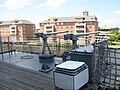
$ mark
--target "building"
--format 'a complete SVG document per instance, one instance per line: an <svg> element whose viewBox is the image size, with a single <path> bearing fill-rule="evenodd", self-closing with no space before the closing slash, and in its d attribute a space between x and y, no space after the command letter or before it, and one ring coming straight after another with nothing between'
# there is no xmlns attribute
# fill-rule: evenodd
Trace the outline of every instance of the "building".
<svg viewBox="0 0 120 90"><path fill-rule="evenodd" d="M104 27L100 27L99 30L100 31L99 35L102 36L106 36L113 33L113 32L110 27L109 28L106 24Z"/></svg>
<svg viewBox="0 0 120 90"><path fill-rule="evenodd" d="M40 22L40 32L48 33L51 32L55 32L67 30L70 32L68 33L77 34L82 33L93 32L98 31L98 24L97 17L95 15L91 16L90 16L88 11L86 9L84 12L83 10L83 15L79 16L69 17L60 17L56 18L58 17L53 17L47 20Z"/></svg>
<svg viewBox="0 0 120 90"><path fill-rule="evenodd" d="M6 37L10 36L11 39L12 37L14 41L16 41L20 40L20 37L29 37L34 35L35 33L35 24L31 23L30 21L24 20L15 20L11 21L0 21L0 35L2 38L6 38ZM22 38L21 39L22 41Z"/></svg>

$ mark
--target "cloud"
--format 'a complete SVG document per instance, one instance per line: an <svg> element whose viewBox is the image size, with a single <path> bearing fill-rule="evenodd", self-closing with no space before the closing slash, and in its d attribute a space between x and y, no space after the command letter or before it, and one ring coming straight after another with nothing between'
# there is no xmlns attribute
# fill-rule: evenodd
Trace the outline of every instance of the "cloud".
<svg viewBox="0 0 120 90"><path fill-rule="evenodd" d="M35 0L6 0L2 6L3 7L5 7L12 10L15 10L19 8L24 8L24 7L29 5L33 3ZM1 5L0 4L0 6L1 6Z"/></svg>
<svg viewBox="0 0 120 90"><path fill-rule="evenodd" d="M112 27L120 27L120 20L118 19L112 18L110 19L105 20L98 22L100 23L100 27L105 27L103 26Z"/></svg>
<svg viewBox="0 0 120 90"><path fill-rule="evenodd" d="M112 13L114 14L120 14L120 10L117 10Z"/></svg>
<svg viewBox="0 0 120 90"><path fill-rule="evenodd" d="M3 7L3 5L0 5L0 7Z"/></svg>
<svg viewBox="0 0 120 90"><path fill-rule="evenodd" d="M47 9L53 9L58 7L64 3L65 3L69 0L47 0L46 2L39 5L36 7L45 7Z"/></svg>

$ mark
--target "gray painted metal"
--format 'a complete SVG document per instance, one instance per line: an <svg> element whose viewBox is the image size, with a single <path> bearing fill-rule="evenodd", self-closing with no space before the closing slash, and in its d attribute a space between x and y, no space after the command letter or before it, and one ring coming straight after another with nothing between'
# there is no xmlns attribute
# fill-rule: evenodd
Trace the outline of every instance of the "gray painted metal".
<svg viewBox="0 0 120 90"><path fill-rule="evenodd" d="M108 48L108 41L102 41L102 42L95 44L95 50L94 59L93 66L94 64L93 77L93 86L95 90L99 88L101 88L103 90L120 90L120 78L119 80L120 76L120 49L114 48Z"/></svg>

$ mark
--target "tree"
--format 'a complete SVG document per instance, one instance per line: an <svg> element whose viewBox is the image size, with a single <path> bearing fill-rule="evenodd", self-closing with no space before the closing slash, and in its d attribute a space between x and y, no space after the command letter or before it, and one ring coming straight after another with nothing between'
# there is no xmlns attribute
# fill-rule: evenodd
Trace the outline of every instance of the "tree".
<svg viewBox="0 0 120 90"><path fill-rule="evenodd" d="M109 30L113 31L114 34L118 35L120 29L117 27L116 28L112 28Z"/></svg>
<svg viewBox="0 0 120 90"><path fill-rule="evenodd" d="M117 26L116 28L111 28L110 30L114 33L107 36L111 37L110 38L110 41L116 41L120 40L120 35L119 30L120 30Z"/></svg>

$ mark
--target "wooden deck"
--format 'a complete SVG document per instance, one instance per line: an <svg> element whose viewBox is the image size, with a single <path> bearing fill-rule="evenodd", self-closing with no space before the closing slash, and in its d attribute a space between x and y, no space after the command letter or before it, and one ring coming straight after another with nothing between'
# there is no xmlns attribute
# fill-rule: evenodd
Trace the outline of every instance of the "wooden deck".
<svg viewBox="0 0 120 90"><path fill-rule="evenodd" d="M0 90L54 90L54 86L53 79L49 76L46 74L39 72L24 68L14 65L4 62L0 61Z"/></svg>

